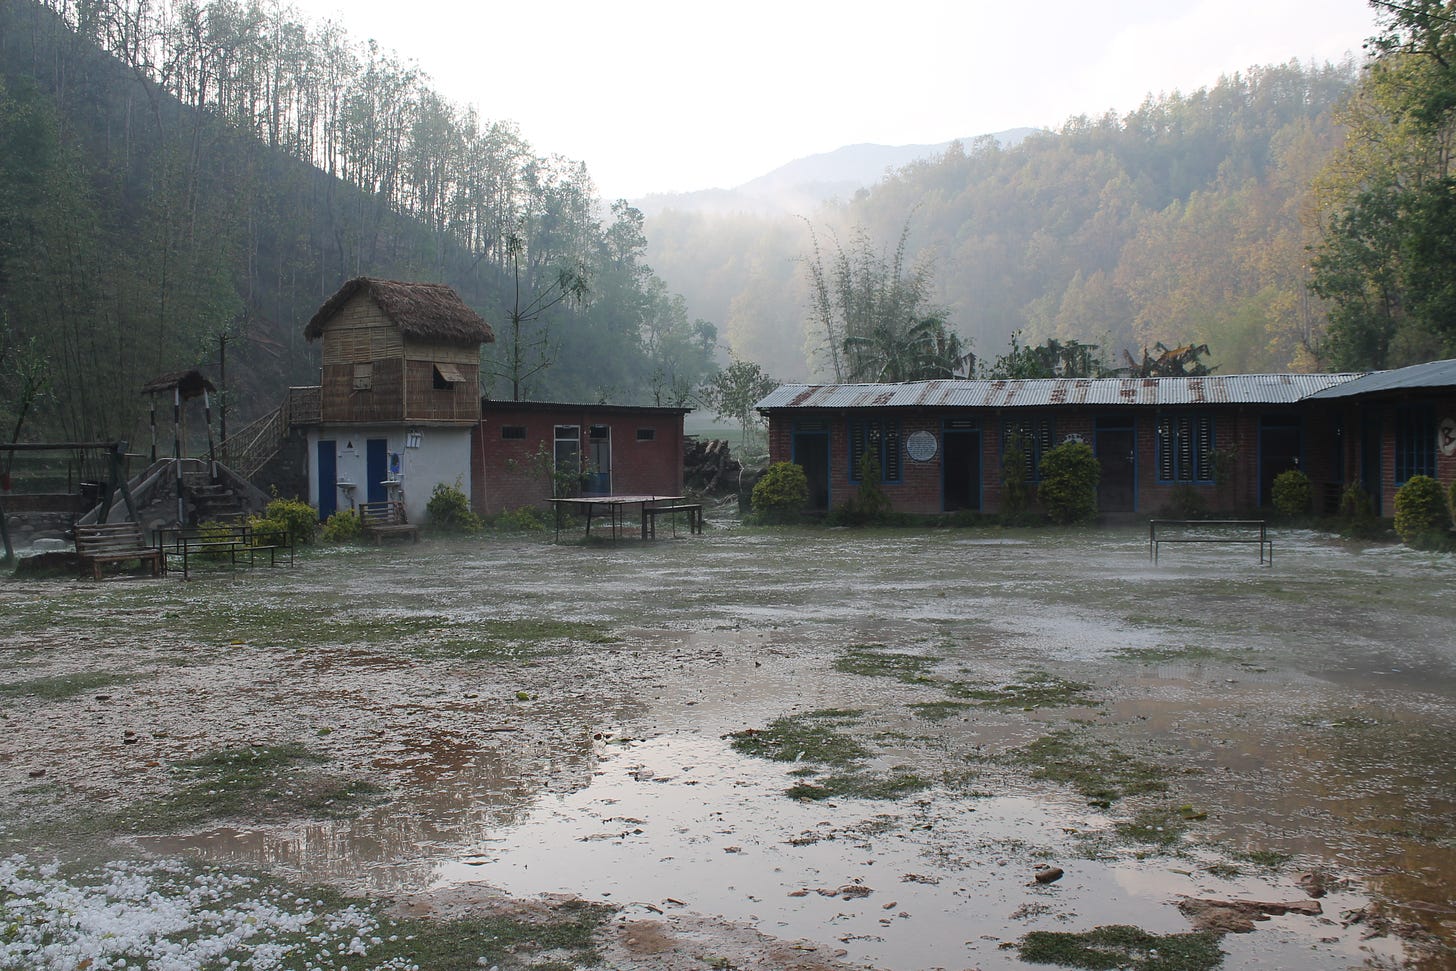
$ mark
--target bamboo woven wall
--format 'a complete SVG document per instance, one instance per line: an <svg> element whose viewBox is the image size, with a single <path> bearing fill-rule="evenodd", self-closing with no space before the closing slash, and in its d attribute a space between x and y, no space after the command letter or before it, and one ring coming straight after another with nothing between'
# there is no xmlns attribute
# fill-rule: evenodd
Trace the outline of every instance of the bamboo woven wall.
<svg viewBox="0 0 1456 971"><path fill-rule="evenodd" d="M324 422L417 421L473 423L479 419L478 346L404 339L396 326L371 299L362 294L350 300L324 327L321 417ZM446 389L436 387L435 366L444 365L447 373L457 373L463 379Z"/></svg>

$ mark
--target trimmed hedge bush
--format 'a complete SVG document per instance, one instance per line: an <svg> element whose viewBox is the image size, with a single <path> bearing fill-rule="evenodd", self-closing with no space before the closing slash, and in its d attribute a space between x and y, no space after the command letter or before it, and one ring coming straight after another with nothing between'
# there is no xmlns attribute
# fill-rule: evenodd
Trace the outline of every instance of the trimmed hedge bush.
<svg viewBox="0 0 1456 971"><path fill-rule="evenodd" d="M1401 540L1408 545L1417 548L1432 548L1441 547L1449 543L1450 514L1444 490L1433 477L1422 475L1416 475L1407 480L1396 493L1394 527Z"/></svg>
<svg viewBox="0 0 1456 971"><path fill-rule="evenodd" d="M1275 510L1284 517L1295 518L1307 515L1311 508L1313 492L1309 477L1300 470L1290 469L1279 474L1272 483L1271 498Z"/></svg>
<svg viewBox="0 0 1456 971"><path fill-rule="evenodd" d="M779 462L770 466L754 486L751 496L752 508L760 517L772 521L788 519L797 516L807 504L809 495L807 478L802 466L789 462Z"/></svg>
<svg viewBox="0 0 1456 971"><path fill-rule="evenodd" d="M1097 487L1100 480L1100 465L1090 445L1083 442L1066 441L1043 454L1040 467L1041 479L1038 489L1038 498L1044 512L1055 524L1070 524L1090 521L1097 516Z"/></svg>

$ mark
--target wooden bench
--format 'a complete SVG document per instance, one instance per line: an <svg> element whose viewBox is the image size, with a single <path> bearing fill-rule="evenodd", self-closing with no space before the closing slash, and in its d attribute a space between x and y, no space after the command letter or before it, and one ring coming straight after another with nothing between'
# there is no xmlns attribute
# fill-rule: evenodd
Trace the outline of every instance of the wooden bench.
<svg viewBox="0 0 1456 971"><path fill-rule="evenodd" d="M102 579L102 564L136 561L149 566L154 577L166 568L161 549L155 546L149 546L144 543L140 526L134 522L110 524L76 525L75 530L75 547L81 567L90 566L94 579Z"/></svg>
<svg viewBox="0 0 1456 971"><path fill-rule="evenodd" d="M374 540L377 546L387 537L407 537L418 543L420 527L408 522L404 503L399 500L384 500L360 503L358 509L362 534Z"/></svg>
<svg viewBox="0 0 1456 971"><path fill-rule="evenodd" d="M256 565L257 554L267 551L270 565L275 567L277 552L288 552L290 567L294 562L294 544L291 534L283 523L257 526L241 522L214 521L193 527L158 530L158 547L162 552L164 570L171 567L167 560L181 558L184 579L189 578L191 561L195 559L216 560L226 559L231 568L235 568L240 558L246 556L249 567Z"/></svg>
<svg viewBox="0 0 1456 971"><path fill-rule="evenodd" d="M664 514L672 516L673 535L676 535L676 514L685 513L691 534L700 534L703 530L703 505L698 503L658 506L644 506L642 512L643 538L656 538L656 518Z"/></svg>
<svg viewBox="0 0 1456 971"><path fill-rule="evenodd" d="M1271 567L1273 562L1273 541L1268 537L1267 522L1263 520L1183 520L1155 519L1149 521L1149 559L1157 564L1160 545L1168 543L1213 543L1258 545L1260 565L1266 564Z"/></svg>

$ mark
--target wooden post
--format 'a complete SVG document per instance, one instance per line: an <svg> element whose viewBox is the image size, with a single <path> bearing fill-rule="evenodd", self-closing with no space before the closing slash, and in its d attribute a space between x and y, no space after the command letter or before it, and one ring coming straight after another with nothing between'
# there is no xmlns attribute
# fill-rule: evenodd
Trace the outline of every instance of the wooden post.
<svg viewBox="0 0 1456 971"><path fill-rule="evenodd" d="M158 452L157 447L158 443L156 421L156 393L154 391L149 394L150 408L150 426L151 438L150 461L154 464L157 460Z"/></svg>
<svg viewBox="0 0 1456 971"><path fill-rule="evenodd" d="M212 429L210 399L205 386L203 390L204 406L204 414L208 440L209 472L211 481L215 483L218 477L214 443Z"/></svg>
<svg viewBox="0 0 1456 971"><path fill-rule="evenodd" d="M178 525L185 525L181 439L181 394L179 385L174 388L174 459L176 494Z"/></svg>

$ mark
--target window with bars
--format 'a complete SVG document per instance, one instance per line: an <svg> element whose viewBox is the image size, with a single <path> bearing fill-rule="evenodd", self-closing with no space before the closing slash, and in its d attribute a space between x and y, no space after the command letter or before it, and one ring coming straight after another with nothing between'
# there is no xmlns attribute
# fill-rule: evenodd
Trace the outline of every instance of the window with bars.
<svg viewBox="0 0 1456 971"><path fill-rule="evenodd" d="M849 461L848 479L853 482L861 482L861 464L867 451L876 457L881 471L880 479L884 482L899 482L902 477L902 444L900 423L898 419L882 418L851 420L848 427L849 437L848 457Z"/></svg>
<svg viewBox="0 0 1456 971"><path fill-rule="evenodd" d="M1213 453L1216 447L1214 418L1206 413L1161 417L1157 424L1157 462L1159 482L1212 483L1215 478Z"/></svg>
<svg viewBox="0 0 1456 971"><path fill-rule="evenodd" d="M1396 409L1394 472L1396 485L1400 485L1417 475L1436 476L1436 452L1438 441L1434 412L1429 408L1418 406L1407 406Z"/></svg>
<svg viewBox="0 0 1456 971"><path fill-rule="evenodd" d="M1007 444L1013 439L1019 439L1024 453L1026 481L1030 483L1040 482L1040 464L1043 455L1054 446L1054 421L1049 417L1019 417L1006 420L1003 426L1002 446L1003 462Z"/></svg>

